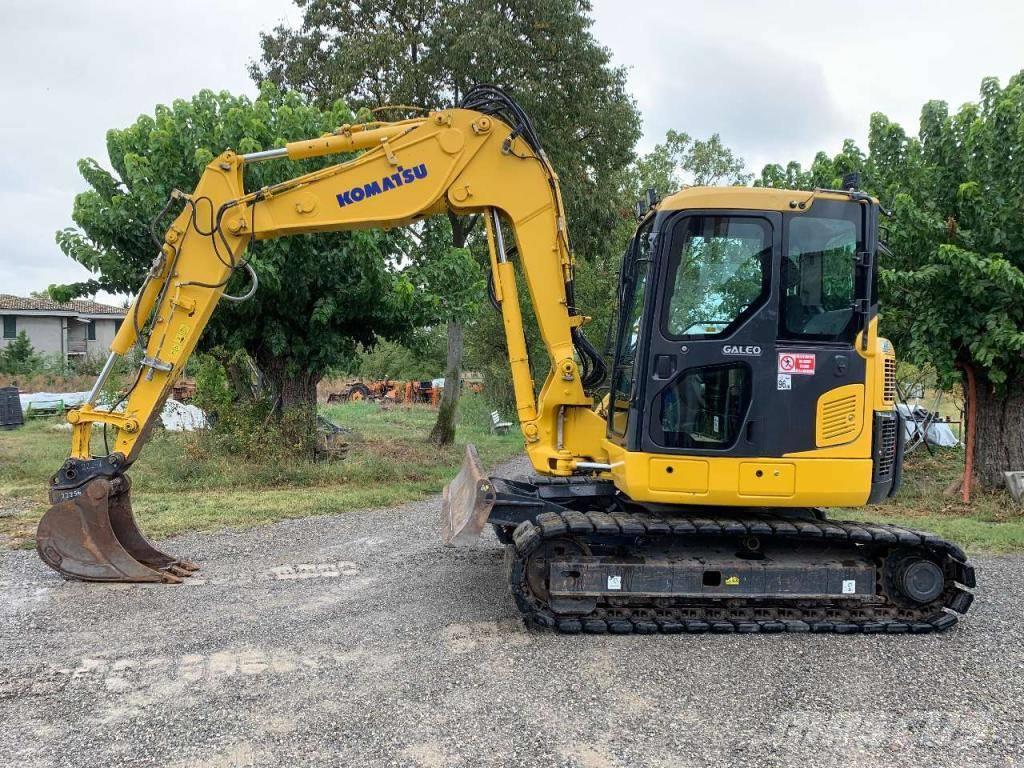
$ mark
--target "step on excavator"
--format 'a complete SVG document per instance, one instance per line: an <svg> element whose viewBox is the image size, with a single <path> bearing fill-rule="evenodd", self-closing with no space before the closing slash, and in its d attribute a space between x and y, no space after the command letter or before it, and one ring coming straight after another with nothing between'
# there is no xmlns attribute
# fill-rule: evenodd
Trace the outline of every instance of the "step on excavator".
<svg viewBox="0 0 1024 768"><path fill-rule="evenodd" d="M948 629L971 604L975 575L961 548L939 537L896 525L831 519L825 509L880 503L900 485L904 429L894 403L896 354L878 331L879 204L852 183L837 191L691 187L660 200L652 194L637 206L638 226L620 266L616 344L608 395L596 402L593 393L608 376L607 365L581 332L586 321L573 295L574 266L558 179L525 112L498 87L478 86L457 107L398 122L346 125L327 135L248 155L226 151L209 163L192 194L174 193L164 213L181 206L129 311L87 403L67 414L72 426L72 454L50 481L51 507L39 524L37 547L43 561L67 577L96 581L177 583L198 566L160 551L141 534L132 514L128 469L137 459L162 405L219 301L230 278L245 269L256 291L256 274L244 256L251 241L315 232L406 226L436 214L480 215L485 223L491 271L491 299L502 315L519 422L535 476L507 479L487 476L470 445L461 471L443 492L442 539L446 545L470 545L489 524L505 547L510 590L528 625L570 633L751 632L923 633ZM248 193L242 182L248 164L355 152L356 158ZM523 276L551 366L539 390L535 388L523 327L516 263ZM127 396L114 408L101 407L98 395L116 359L140 346L142 362ZM95 425L117 429L110 454L91 456L90 435Z"/></svg>

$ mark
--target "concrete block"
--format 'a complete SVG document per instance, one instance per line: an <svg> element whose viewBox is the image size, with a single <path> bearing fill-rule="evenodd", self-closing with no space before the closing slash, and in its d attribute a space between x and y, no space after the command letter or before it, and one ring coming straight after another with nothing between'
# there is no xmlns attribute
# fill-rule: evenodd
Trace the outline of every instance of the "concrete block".
<svg viewBox="0 0 1024 768"><path fill-rule="evenodd" d="M1007 489L1014 500L1019 503L1024 503L1024 471L1008 471L1003 473Z"/></svg>

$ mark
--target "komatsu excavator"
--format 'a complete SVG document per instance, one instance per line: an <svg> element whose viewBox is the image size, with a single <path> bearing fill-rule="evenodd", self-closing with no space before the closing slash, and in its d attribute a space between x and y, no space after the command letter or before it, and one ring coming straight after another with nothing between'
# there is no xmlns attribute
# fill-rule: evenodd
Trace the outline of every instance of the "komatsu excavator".
<svg viewBox="0 0 1024 768"><path fill-rule="evenodd" d="M257 282L244 254L250 241L315 232L407 226L436 213L480 214L486 224L493 300L502 314L518 416L534 478L505 479L485 476L470 445L462 470L444 491L442 539L453 546L474 540L489 523L505 546L511 594L530 625L568 632L731 632L780 631L922 633L949 628L970 606L975 577L962 549L935 536L894 525L832 520L822 508L875 504L894 494L900 482L904 428L894 407L895 354L878 332L878 202L856 189L802 191L747 188L693 188L637 206L639 225L621 264L616 345L609 394L596 404L591 394L607 373L601 357L586 341L573 292L573 261L557 177L525 112L500 89L481 85L458 107L399 122L346 125L325 136L247 155L226 151L208 165L193 194L173 196L183 205L113 343L110 358L86 403L67 415L72 425L72 453L50 482L51 507L38 525L38 551L43 561L68 577L98 581L178 583L198 566L159 551L143 536L132 517L128 469L136 460L170 389L192 352L233 273L242 268ZM286 157L295 160L357 151L356 158L249 193L242 183L246 166ZM536 391L525 341L515 260L523 274L551 366ZM115 362L137 345L142 348L141 366L126 398L116 407L102 407L98 395ZM95 425L117 428L110 454L92 457L89 438Z"/></svg>

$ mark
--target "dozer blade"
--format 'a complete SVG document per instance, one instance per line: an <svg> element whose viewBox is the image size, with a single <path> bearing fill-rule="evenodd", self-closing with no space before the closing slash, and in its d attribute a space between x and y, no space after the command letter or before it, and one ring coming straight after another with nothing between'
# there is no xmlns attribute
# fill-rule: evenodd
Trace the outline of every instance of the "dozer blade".
<svg viewBox="0 0 1024 768"><path fill-rule="evenodd" d="M496 498L493 484L482 471L475 445L469 444L466 448L466 454L461 469L454 479L444 488L442 504L442 540L445 545L454 546L467 543L478 537L486 523Z"/></svg>
<svg viewBox="0 0 1024 768"><path fill-rule="evenodd" d="M77 496L57 502L45 513L38 526L36 539L39 556L48 565L66 577L89 581L179 583L198 568L194 564L179 560L159 551L142 534L133 517L130 500L130 484L127 477L119 477L112 481L101 477L88 482Z"/></svg>

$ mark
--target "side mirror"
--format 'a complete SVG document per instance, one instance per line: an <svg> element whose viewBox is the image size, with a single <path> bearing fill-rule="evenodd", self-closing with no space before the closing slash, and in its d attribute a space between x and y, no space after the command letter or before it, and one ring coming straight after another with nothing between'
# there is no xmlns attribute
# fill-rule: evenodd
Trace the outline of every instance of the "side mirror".
<svg viewBox="0 0 1024 768"><path fill-rule="evenodd" d="M634 210L637 220L643 219L647 212L656 206L660 199L655 188L648 188L645 192L645 197L635 203Z"/></svg>

